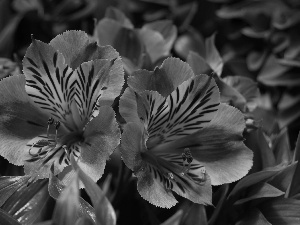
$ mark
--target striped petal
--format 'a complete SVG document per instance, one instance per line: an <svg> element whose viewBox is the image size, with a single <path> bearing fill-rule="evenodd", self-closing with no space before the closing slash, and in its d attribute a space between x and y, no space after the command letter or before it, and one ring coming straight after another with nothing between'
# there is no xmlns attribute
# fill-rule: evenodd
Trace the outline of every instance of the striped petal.
<svg viewBox="0 0 300 225"><path fill-rule="evenodd" d="M172 193L173 191L182 196L189 199L194 202L204 204L211 204L211 189L209 176L203 173L197 174L192 171L182 175L183 167L181 159L181 165L178 159L182 157L179 155L160 156L152 154L151 150L147 150L145 144L145 138L143 128L141 124L133 123L129 123L124 126L124 131L122 135L121 152L123 159L126 165L133 170L138 179L138 191L144 199L157 206L167 208L174 206L177 202Z"/></svg>
<svg viewBox="0 0 300 225"><path fill-rule="evenodd" d="M33 42L28 49L23 61L24 72L26 79L26 91L31 98L34 104L42 111L49 116L61 122L70 130L75 130L79 124L76 124L76 119L74 120L73 116L78 114L77 109L71 105L75 90L75 77L72 69L66 64L63 55L47 44L33 39Z"/></svg>
<svg viewBox="0 0 300 225"><path fill-rule="evenodd" d="M77 87L75 93L75 100L78 110L79 108L80 119L84 124L89 121L90 117L98 114L97 108L101 105L111 105L120 92L123 81L123 71L121 63L121 59L111 60L106 60L101 59L97 60L91 61L81 64L75 72L77 81Z"/></svg>
<svg viewBox="0 0 300 225"><path fill-rule="evenodd" d="M139 115L145 122L147 125L147 131L149 135L149 139L147 141L147 148L151 149L158 144L173 141L196 132L204 127L215 117L219 104L219 94L218 89L213 79L205 75L199 75L194 78L192 78L184 82L180 85L165 99L156 92L146 92L142 94L142 99L137 98L137 102Z"/></svg>
<svg viewBox="0 0 300 225"><path fill-rule="evenodd" d="M0 155L7 159L11 163L17 165L23 165L25 160L29 158L28 153L24 151L24 146L33 138L45 132L47 123L48 117L35 107L31 102L25 91L25 77L22 75L15 75L2 79L0 82L0 103L1 107L0 112Z"/></svg>
<svg viewBox="0 0 300 225"><path fill-rule="evenodd" d="M160 154L171 152L174 154L181 154L185 148L189 148L194 161L200 165L204 166L211 179L212 185L218 185L233 182L241 178L246 175L252 166L252 161L253 155L252 151L245 146L243 142L243 138L242 134L245 127L245 123L243 115L239 110L225 104L220 104L220 107L216 115L207 126L195 133L171 142L162 144L156 147L155 151L162 153Z"/></svg>
<svg viewBox="0 0 300 225"><path fill-rule="evenodd" d="M64 167L70 165L69 158L70 158L69 154L73 154L77 159L80 154L80 146L77 144L75 144L66 150L63 143L56 143L54 139L48 138L47 135L41 135L28 142L24 150L24 151L29 153L30 158L26 160L24 164L24 168L25 174L30 175L33 180L38 179L49 178L51 173L55 175L63 171ZM69 153L65 153L68 151Z"/></svg>

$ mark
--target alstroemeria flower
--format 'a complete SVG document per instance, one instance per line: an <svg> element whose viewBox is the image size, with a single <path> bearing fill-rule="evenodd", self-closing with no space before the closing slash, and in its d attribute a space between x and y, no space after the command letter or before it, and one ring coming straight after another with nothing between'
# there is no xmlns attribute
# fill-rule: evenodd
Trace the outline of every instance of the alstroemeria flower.
<svg viewBox="0 0 300 225"><path fill-rule="evenodd" d="M211 204L211 185L219 185L235 181L246 175L252 165L252 152L244 145L242 134L245 127L245 123L242 113L233 107L220 103L219 91L213 78L206 75L195 75L189 65L176 58L167 58L160 68L156 68L153 72L142 70L135 72L128 80L128 86L120 100L120 112L126 121L121 141L121 154L126 165L133 171L138 180L138 190L142 197L157 206L170 208L178 202L173 195L172 191L196 203Z"/></svg>
<svg viewBox="0 0 300 225"><path fill-rule="evenodd" d="M103 175L106 160L120 142L120 133L113 109L110 106L119 94L123 84L123 70L121 60L118 53L110 46L99 46L90 40L86 33L82 31L68 31L56 37L48 44L34 40L27 50L23 63L23 69L24 75L11 76L0 81L1 100L0 121L0 154L10 162L16 165L25 165L25 174L29 175L34 179L47 178L51 173L58 174L64 170L63 177L68 178L68 174L72 171L70 164L70 156L73 155L78 160L78 164L93 180L97 180Z"/></svg>

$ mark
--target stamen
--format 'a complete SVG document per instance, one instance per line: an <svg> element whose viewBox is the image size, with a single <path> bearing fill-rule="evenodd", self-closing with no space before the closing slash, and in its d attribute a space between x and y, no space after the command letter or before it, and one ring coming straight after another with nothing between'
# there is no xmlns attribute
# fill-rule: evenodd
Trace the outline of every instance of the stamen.
<svg viewBox="0 0 300 225"><path fill-rule="evenodd" d="M173 173L169 172L168 175L168 179L169 179L173 180L174 178L174 177Z"/></svg>
<svg viewBox="0 0 300 225"><path fill-rule="evenodd" d="M185 148L183 154L182 152L183 168L183 172L180 173L181 176L183 176L190 170L191 164L193 160L193 158L191 154L191 152L189 148Z"/></svg>
<svg viewBox="0 0 300 225"><path fill-rule="evenodd" d="M33 157L39 157L39 156L42 151L43 147L48 146L50 144L49 141L45 140L38 140L37 142L33 143L31 147L29 149L29 154ZM37 147L35 146L40 145L40 147L37 153L33 153L31 152L32 148Z"/></svg>
<svg viewBox="0 0 300 225"><path fill-rule="evenodd" d="M67 145L63 145L62 148L63 148L68 159L69 161L70 159L69 148L68 150Z"/></svg>
<svg viewBox="0 0 300 225"><path fill-rule="evenodd" d="M47 124L48 124L47 129L47 137L49 140L49 132L50 124L51 126L54 122L54 119L51 117L49 117Z"/></svg>
<svg viewBox="0 0 300 225"><path fill-rule="evenodd" d="M60 121L56 121L54 125L55 125L56 132L55 130L56 133L55 134L55 144L56 146L57 142L58 128L60 127Z"/></svg>

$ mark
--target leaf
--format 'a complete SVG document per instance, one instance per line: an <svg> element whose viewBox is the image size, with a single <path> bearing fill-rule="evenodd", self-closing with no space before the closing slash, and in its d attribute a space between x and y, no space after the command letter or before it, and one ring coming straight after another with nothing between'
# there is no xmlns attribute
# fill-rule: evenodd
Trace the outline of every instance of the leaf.
<svg viewBox="0 0 300 225"><path fill-rule="evenodd" d="M211 69L209 65L207 63L204 58L197 53L193 51L190 51L187 57L187 62L191 67L192 68L195 75L203 74L207 74Z"/></svg>
<svg viewBox="0 0 300 225"><path fill-rule="evenodd" d="M17 190L26 185L30 177L28 176L23 176L9 177L4 176L0 177L0 208L6 201L6 200L10 198Z"/></svg>
<svg viewBox="0 0 300 225"><path fill-rule="evenodd" d="M271 223L267 221L267 220L261 212L261 211L255 208L254 208L249 211L247 211L247 213L245 217L241 220L236 223L235 225L272 225Z"/></svg>
<svg viewBox="0 0 300 225"><path fill-rule="evenodd" d="M278 189L286 193L289 187L295 170L297 165L297 163L293 162L295 163L288 164L277 174L274 176L269 180L268 179L268 183L272 185ZM281 164L284 165L286 164Z"/></svg>
<svg viewBox="0 0 300 225"><path fill-rule="evenodd" d="M248 134L247 136L246 143L249 148L253 151L256 159L254 162L255 163L254 165L257 170L260 170L265 168L272 167L276 165L276 162L274 154L267 141L265 135L260 127L254 131Z"/></svg>
<svg viewBox="0 0 300 225"><path fill-rule="evenodd" d="M299 212L300 210L300 200L293 199L287 198L279 198L277 199L273 199L265 202L259 207L261 211L267 220L273 225L297 225L299 224L300 216Z"/></svg>
<svg viewBox="0 0 300 225"><path fill-rule="evenodd" d="M96 224L99 225L115 225L116 223L116 215L114 210L111 204L105 196L105 195L97 184L88 176L80 169L75 161L73 156L71 156L71 162L72 164L78 172L79 177L81 181L82 181L89 196L96 210Z"/></svg>
<svg viewBox="0 0 300 225"><path fill-rule="evenodd" d="M129 20L123 12L118 9L114 7L108 7L105 12L105 18L113 19L114 20L120 23L122 26L130 29L134 29L134 27L130 20Z"/></svg>
<svg viewBox="0 0 300 225"><path fill-rule="evenodd" d="M248 108L246 109L252 112L256 107L260 96L259 90L256 82L255 82L251 79L247 77L237 76L228 76L223 79L223 80L226 84L233 88L236 92L235 96L233 98L233 105L236 106L241 106L237 108L240 108L244 103L244 106Z"/></svg>
<svg viewBox="0 0 300 225"><path fill-rule="evenodd" d="M144 28L159 32L162 35L164 43L164 48L166 51L167 56L169 54L172 47L177 36L177 30L176 26L173 25L172 21L168 20L159 20L161 21L157 21L150 23L145 24L142 28L142 29Z"/></svg>
<svg viewBox="0 0 300 225"><path fill-rule="evenodd" d="M179 36L176 40L174 46L174 50L176 54L180 57L184 59L186 59L190 51L193 51L197 53L202 56L205 55L205 46L204 41L202 36L198 31L191 28L187 30L187 32Z"/></svg>
<svg viewBox="0 0 300 225"><path fill-rule="evenodd" d="M24 225L31 225L40 215L40 214L48 200L49 196L47 188L47 180L39 180L34 183L30 184L27 188L27 184L23 184L20 188L13 193L9 199L8 198L1 208L6 211L10 214L21 223Z"/></svg>
<svg viewBox="0 0 300 225"><path fill-rule="evenodd" d="M284 130L283 128L277 137L276 136L275 142L272 148L276 159L276 163L278 164L283 163L287 163L291 161L292 159L292 153L290 147L288 133L286 128L284 128Z"/></svg>
<svg viewBox="0 0 300 225"><path fill-rule="evenodd" d="M112 19L106 18L100 20L96 26L94 31L94 35L100 45L110 45L114 47L119 53L123 57L125 57L130 60L136 65L139 65L139 61L142 54L144 50L143 44L138 35L137 31L123 26L118 22Z"/></svg>
<svg viewBox="0 0 300 225"><path fill-rule="evenodd" d="M235 199L239 196L240 192L251 186L256 184L260 182L266 181L271 178L277 174L286 167L282 165L278 165L278 166L265 169L265 170L255 173L250 174L245 177L238 182L230 193L227 199Z"/></svg>
<svg viewBox="0 0 300 225"><path fill-rule="evenodd" d="M159 225L180 225L180 222L183 214L183 210L178 210L178 211L164 222Z"/></svg>
<svg viewBox="0 0 300 225"><path fill-rule="evenodd" d="M205 42L205 57L206 61L210 66L212 69L212 70L216 72L218 76L222 76L221 75L223 68L223 60L220 55L214 43L216 34L213 34L213 35L206 39Z"/></svg>
<svg viewBox="0 0 300 225"><path fill-rule="evenodd" d="M181 220L180 225L207 225L207 217L206 213L205 206L200 204L191 203L184 212L184 213Z"/></svg>
<svg viewBox="0 0 300 225"><path fill-rule="evenodd" d="M0 210L0 217L1 225L21 225L21 223L20 223L16 220L10 215L6 212L1 209Z"/></svg>
<svg viewBox="0 0 300 225"><path fill-rule="evenodd" d="M299 132L296 144L294 159L294 161L298 161L293 177L291 182L289 190L287 196L290 197L294 196L295 195L300 193L300 179L299 175L300 171L300 163L299 165L300 157L300 132Z"/></svg>
<svg viewBox="0 0 300 225"><path fill-rule="evenodd" d="M284 192L267 183L263 182L255 185L249 189L248 189L247 193L247 197L245 198L240 199L233 204L235 205L240 205L249 201L262 198L276 197L284 195Z"/></svg>
<svg viewBox="0 0 300 225"><path fill-rule="evenodd" d="M265 61L265 60L267 56L267 51L260 52L254 51L253 51L248 54L246 59L247 65L250 71L256 71L261 68L261 67Z"/></svg>
<svg viewBox="0 0 300 225"><path fill-rule="evenodd" d="M76 174L73 180L63 191L60 195L56 202L56 205L53 214L52 219L55 223L57 225L74 225L77 219L77 212L79 208L79 185L78 174Z"/></svg>

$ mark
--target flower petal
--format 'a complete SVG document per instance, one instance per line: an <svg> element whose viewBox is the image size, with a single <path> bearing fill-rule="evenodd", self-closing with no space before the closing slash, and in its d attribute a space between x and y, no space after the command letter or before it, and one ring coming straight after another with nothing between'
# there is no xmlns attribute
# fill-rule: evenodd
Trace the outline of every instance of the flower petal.
<svg viewBox="0 0 300 225"><path fill-rule="evenodd" d="M157 123L155 119L153 119L155 126L150 122L148 131L149 133L149 139L147 145L148 148L153 147L148 145L157 137L163 136L163 142L169 142L193 133L206 126L215 116L219 105L219 91L213 79L205 75L199 75L194 78L184 82L176 88L176 90L171 93L166 100L169 107L168 114L162 113L160 115L164 114L166 116L160 116L159 121L164 120L164 123ZM155 98L153 101L155 105Z"/></svg>
<svg viewBox="0 0 300 225"><path fill-rule="evenodd" d="M120 96L119 107L119 111L121 115L125 120L127 122L134 122L139 123L140 121L137 108L137 102L135 92L130 88L126 88L121 97Z"/></svg>
<svg viewBox="0 0 300 225"><path fill-rule="evenodd" d="M77 126L72 117L72 109L71 104L75 89L74 86L76 85L75 78L73 71L65 62L63 55L55 50L54 48L49 45L33 39L33 43L28 48L23 61L24 72L26 79L26 91L31 98L34 104L49 117L52 116L61 122L67 127L72 130L76 129ZM73 114L78 114L77 112L73 112Z"/></svg>
<svg viewBox="0 0 300 225"><path fill-rule="evenodd" d="M32 178L37 179L49 178L50 174L53 173L56 175L62 171L65 166L69 165L69 161L66 154L62 144L58 143L55 143L55 140L52 140L45 135L40 135L30 140L27 144L25 148L24 146L24 151L28 153L29 157L24 164L24 168L25 174L30 175Z"/></svg>
<svg viewBox="0 0 300 225"><path fill-rule="evenodd" d="M97 109L101 105L111 105L120 92L123 84L123 71L121 61L121 59L113 60L108 60L100 59L98 60L91 61L81 64L75 72L77 84L75 94L74 96L77 107L79 110L80 119L82 122L82 124L86 124L92 115L93 111Z"/></svg>
<svg viewBox="0 0 300 225"><path fill-rule="evenodd" d="M28 152L24 152L24 147L32 138L45 132L48 117L32 105L28 96L25 91L25 77L22 75L16 75L0 80L0 96L1 94L0 103L1 107L0 114L0 154L11 163L17 165L23 165L23 161L29 158Z"/></svg>
<svg viewBox="0 0 300 225"><path fill-rule="evenodd" d="M194 73L187 63L184 62L179 59L170 57L166 59L160 67L156 67L154 71L140 70L134 72L131 77L128 78L128 85L135 91L139 93L146 90L150 90L159 92L162 96L166 97L170 94L182 83L192 77L194 77Z"/></svg>
<svg viewBox="0 0 300 225"><path fill-rule="evenodd" d="M143 137L142 128L141 124L133 123L127 123L124 128L122 136L122 141L120 150L121 152L122 158L127 167L136 172L135 174L138 178L138 190L142 197L146 200L155 205L160 207L169 208L175 205L177 201L171 192L166 192L165 187L161 183L156 180L154 180L151 173L146 173L142 171L145 166L145 161L144 163L141 157L141 149L145 147L145 143L142 143ZM136 171L141 171L139 173Z"/></svg>
<svg viewBox="0 0 300 225"><path fill-rule="evenodd" d="M211 179L212 185L220 185L220 184L233 182L241 178L247 174L252 165L253 152L244 145L243 140L242 133L245 127L245 122L242 113L233 107L229 106L225 104L221 104L216 116L214 118L208 125L195 133L177 140L161 145L160 148L167 152L168 150L173 153L182 153L184 148L189 148L194 159L199 162L199 164L204 166Z"/></svg>
<svg viewBox="0 0 300 225"><path fill-rule="evenodd" d="M118 52L111 46L99 46L95 43L97 42L93 42L84 31L79 31L73 30L71 31L67 31L57 36L49 43L55 50L59 51L63 55L65 59L65 63L70 66L73 70L80 66L82 63L97 59L107 59L111 60L119 56Z"/></svg>
<svg viewBox="0 0 300 225"><path fill-rule="evenodd" d="M181 176L182 167L174 163L158 157L151 160L151 150L147 151L144 141L143 127L139 124L135 123L129 123L125 125L122 137L121 151L122 157L126 165L132 170L133 170L138 179L138 191L144 199L157 206L167 208L174 206L177 202L171 191L173 190L178 194L195 202L203 204L211 204L211 188L209 178L208 176L205 182L200 183L195 174L189 173Z"/></svg>
<svg viewBox="0 0 300 225"><path fill-rule="evenodd" d="M195 132L207 125L215 116L219 105L219 94L218 89L213 79L205 75L199 75L184 82L175 89L166 99L156 92L151 92L147 91L141 94L141 96L126 93L126 96L122 98L127 100L125 104L123 100L120 109L121 114L128 118L129 118L128 114L133 111L128 109L131 106L137 109L138 113L138 117L142 119L146 125L146 128L149 135L149 138L147 142L147 148L150 149L162 142L170 142ZM136 107L132 98L135 98L137 102ZM124 111L121 107L125 105L126 109ZM132 121L135 119L131 116Z"/></svg>
<svg viewBox="0 0 300 225"><path fill-rule="evenodd" d="M96 181L103 175L106 161L115 149L120 143L120 131L118 125L116 121L114 112L112 108L107 106L103 106L99 108L99 112L98 116L88 123L84 132L84 141L81 145L81 156L78 162L79 167L95 181Z"/></svg>

